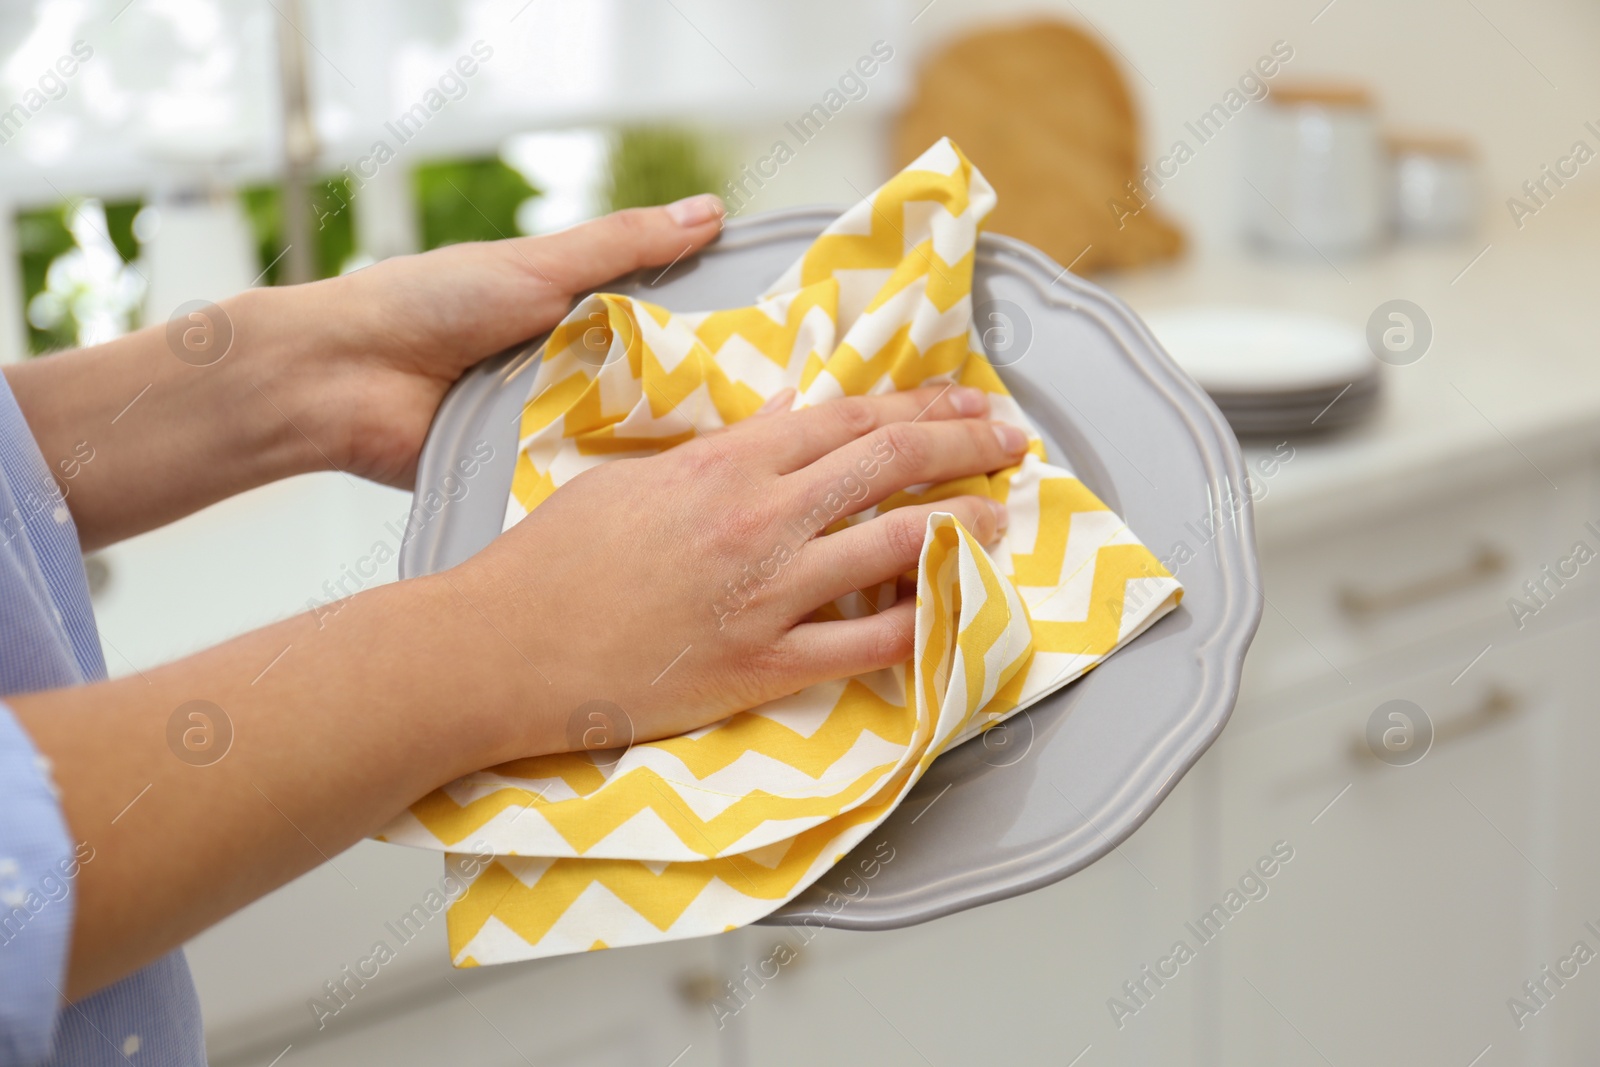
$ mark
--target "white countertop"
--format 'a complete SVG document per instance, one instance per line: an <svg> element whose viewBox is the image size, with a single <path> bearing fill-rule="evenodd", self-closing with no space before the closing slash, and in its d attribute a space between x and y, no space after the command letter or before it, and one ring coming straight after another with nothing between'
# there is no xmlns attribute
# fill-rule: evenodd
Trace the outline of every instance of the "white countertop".
<svg viewBox="0 0 1600 1067"><path fill-rule="evenodd" d="M1469 242L1398 246L1363 261L1329 263L1308 249L1304 258L1279 258L1245 253L1097 279L1141 313L1204 303L1323 313L1362 328L1378 305L1398 297L1418 304L1432 321L1433 339L1426 356L1408 366L1382 366L1384 398L1374 418L1348 430L1291 439L1296 456L1272 478L1256 509L1259 535L1264 544L1350 518L1353 507L1370 513L1493 478L1524 479L1545 486L1553 464L1600 442L1600 196L1573 188L1516 231L1500 216ZM1247 461L1272 449L1253 440L1246 448Z"/></svg>

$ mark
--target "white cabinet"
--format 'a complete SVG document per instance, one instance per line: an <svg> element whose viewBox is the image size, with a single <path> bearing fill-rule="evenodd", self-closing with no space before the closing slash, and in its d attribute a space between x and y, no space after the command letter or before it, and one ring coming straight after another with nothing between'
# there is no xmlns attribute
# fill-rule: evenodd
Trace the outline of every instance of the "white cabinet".
<svg viewBox="0 0 1600 1067"><path fill-rule="evenodd" d="M496 967L456 970L449 965L443 915L397 934L397 922L437 887L444 870L439 854L365 841L208 930L187 947L207 1022L209 1060L217 1067L265 1065L290 1046L296 1067L358 1063L512 1065L531 1061L545 1067L597 1067L644 1063L682 1067L720 1067L713 1016L692 998L694 978L716 973L717 941L702 939ZM379 967L359 966L382 940L394 955ZM330 994L329 981L343 988Z"/></svg>
<svg viewBox="0 0 1600 1067"><path fill-rule="evenodd" d="M1205 762L1204 773L1221 783L1215 850L1226 870L1242 870L1281 840L1295 851L1263 899L1243 907L1214 941L1223 962L1216 979L1223 1029L1220 1057L1199 1062L1277 1065L1376 1062L1467 1064L1492 1047L1484 1063L1561 1064L1584 1060L1599 1036L1600 965L1579 968L1531 1017L1515 1018L1511 998L1539 1007L1522 989L1584 942L1600 956L1600 938L1583 924L1600 918L1600 776L1600 717L1596 716L1600 623L1591 574L1552 588L1538 614L1518 628L1505 601L1583 538L1600 548L1600 539L1583 531L1587 470L1561 471L1566 495L1489 484L1471 495L1477 511L1427 499L1374 533L1338 531L1263 559L1277 613L1251 655L1252 693ZM1433 744L1415 763L1394 752L1385 763L1373 748L1426 720ZM1337 592L1357 582L1393 594L1368 618L1341 608ZM1496 569L1463 567L1469 545L1487 545L1503 561ZM1318 675L1307 651L1333 659Z"/></svg>
<svg viewBox="0 0 1600 1067"><path fill-rule="evenodd" d="M1551 813L1544 735L1558 728L1565 709L1548 676L1522 662L1519 649L1507 651L1492 668L1481 665L1452 687L1457 663L1361 691L1318 711L1279 710L1276 720L1229 736L1213 753L1212 773L1224 780L1219 849L1228 870L1244 871L1278 842L1294 856L1270 882L1270 894L1233 915L1215 941L1224 962L1219 978L1225 1028L1222 1062L1279 1065L1360 1062L1468 1062L1487 1045L1505 1037L1503 1000L1517 985L1525 947L1542 926L1557 894L1552 843L1540 829ZM1392 767L1373 757L1364 740L1371 715L1393 698L1411 700L1432 719L1437 733L1432 749L1416 764Z"/></svg>
<svg viewBox="0 0 1600 1067"><path fill-rule="evenodd" d="M1106 1002L1165 948L1167 930L1178 929L1190 905L1201 782L1185 780L1132 839L1081 873L1046 889L911 928L883 933L821 932L732 1023L748 1027L746 1062L770 1067L800 1067L833 1062L897 1065L1014 1063L1065 1064L1101 1065L1187 1064L1192 1036L1207 1008L1205 984L1192 975L1171 984L1138 1017L1117 1028ZM783 928L756 928L740 932L741 964L767 957L774 942L799 937Z"/></svg>
<svg viewBox="0 0 1600 1067"><path fill-rule="evenodd" d="M352 1018L347 1026L332 1022L322 1032L293 1039L293 1063L300 1067L339 1067L356 1063L512 1065L533 1063L545 1067L635 1067L641 1063L677 1067L719 1067L724 1062L711 1017L682 996L680 975L704 972L713 947L705 942L595 953L566 960L506 966L482 973L461 973L419 986L364 1019ZM212 1063L268 1063L290 1040L275 1048L269 1045Z"/></svg>
<svg viewBox="0 0 1600 1067"><path fill-rule="evenodd" d="M1546 717L1535 730L1538 766L1528 788L1538 801L1528 852L1560 890L1543 896L1548 902L1519 952L1518 969L1498 991L1500 997L1489 1007L1498 1048L1512 1051L1506 1061L1557 1065L1592 1061L1600 1044L1600 669L1600 622L1590 618L1531 644L1520 665L1528 685L1539 697L1538 711ZM1577 968L1577 975L1553 983L1540 970L1547 966L1559 976L1574 967L1564 963L1580 940L1597 955ZM1527 981L1540 982L1548 993L1542 1006L1520 991ZM1513 996L1538 1012L1531 1017L1506 1003Z"/></svg>

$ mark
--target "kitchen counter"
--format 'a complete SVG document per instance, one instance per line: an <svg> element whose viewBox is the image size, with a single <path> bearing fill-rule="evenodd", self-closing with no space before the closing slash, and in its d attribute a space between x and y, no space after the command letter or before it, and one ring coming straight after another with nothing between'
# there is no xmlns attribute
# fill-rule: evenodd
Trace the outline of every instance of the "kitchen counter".
<svg viewBox="0 0 1600 1067"><path fill-rule="evenodd" d="M1471 241L1398 246L1365 260L1328 262L1309 250L1301 259L1239 254L1184 262L1168 268L1098 279L1141 314L1196 304L1255 306L1328 315L1363 329L1374 308L1395 298L1419 304L1433 324L1432 346L1417 363L1382 367L1384 398L1374 419L1348 430L1294 437L1295 458L1270 479L1255 511L1263 546L1350 519L1354 510L1368 515L1409 504L1421 496L1448 494L1489 477L1524 478L1552 490L1549 464L1600 444L1600 338L1597 334L1596 280L1600 262L1600 197L1575 188L1515 231L1502 216ZM1247 442L1247 460L1270 451L1273 443Z"/></svg>

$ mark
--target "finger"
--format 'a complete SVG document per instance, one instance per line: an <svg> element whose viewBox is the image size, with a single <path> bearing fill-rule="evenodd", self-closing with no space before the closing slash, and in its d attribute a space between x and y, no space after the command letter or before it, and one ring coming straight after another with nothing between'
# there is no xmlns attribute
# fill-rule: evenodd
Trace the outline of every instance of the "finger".
<svg viewBox="0 0 1600 1067"><path fill-rule="evenodd" d="M550 235L512 239L516 250L546 278L566 293L580 293L645 266L666 266L700 249L720 231L725 210L720 199L710 193L660 207L636 208L615 212Z"/></svg>
<svg viewBox="0 0 1600 1067"><path fill-rule="evenodd" d="M981 390L944 382L907 391L866 397L841 398L765 420L742 436L739 447L777 473L784 474L800 469L857 438L894 422L928 422L980 416L988 413L988 396Z"/></svg>
<svg viewBox="0 0 1600 1067"><path fill-rule="evenodd" d="M720 442L737 427L751 421L764 419L789 409L797 393L793 387L786 387L768 399L762 406L741 422L723 426L707 431L703 431L698 435L703 439L714 439ZM726 450L727 445L718 445Z"/></svg>
<svg viewBox="0 0 1600 1067"><path fill-rule="evenodd" d="M1027 436L1014 425L977 419L962 419L931 422L893 423L838 449L812 464L780 480L802 525L811 517L827 513L829 523L873 506L910 485L941 482L994 471L1019 463L1027 448Z"/></svg>
<svg viewBox="0 0 1600 1067"><path fill-rule="evenodd" d="M773 395L756 411L752 417L756 417L780 413L790 409L797 394L796 388L786 387Z"/></svg>
<svg viewBox="0 0 1600 1067"><path fill-rule="evenodd" d="M822 604L894 579L918 567L929 516L939 512L951 513L981 544L992 543L1006 523L1005 505L987 498L969 495L950 498L930 504L903 507L808 542L795 559L793 579L787 593L795 618L803 617Z"/></svg>
<svg viewBox="0 0 1600 1067"><path fill-rule="evenodd" d="M803 623L793 628L782 640L795 665L793 684L800 687L889 667L904 663L914 652L915 600L901 600L889 609L860 618L835 621Z"/></svg>

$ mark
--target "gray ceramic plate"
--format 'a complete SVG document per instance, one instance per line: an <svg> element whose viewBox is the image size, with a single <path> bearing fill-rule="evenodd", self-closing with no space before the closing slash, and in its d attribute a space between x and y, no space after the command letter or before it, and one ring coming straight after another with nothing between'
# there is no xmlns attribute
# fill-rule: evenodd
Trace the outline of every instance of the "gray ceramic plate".
<svg viewBox="0 0 1600 1067"><path fill-rule="evenodd" d="M1000 727L942 756L892 816L862 846L864 856L886 838L895 853L879 870L864 897L848 859L766 921L787 924L811 920L849 929L886 929L909 925L1052 884L1104 856L1141 824L1220 733L1236 700L1242 662L1262 611L1245 472L1234 436L1202 390L1180 370L1126 306L1018 240L985 234L978 247L974 310L1003 349L991 353L1006 383L1043 434L1052 459L1062 460L1165 561L1185 547L1177 575L1187 588L1183 604L1095 670ZM461 457L488 442L494 457L471 481L467 494L425 520L415 510L398 561L402 578L435 572L470 557L500 533L517 446L517 420L537 363L537 340L482 363L464 376L439 408L422 454L417 491L440 488ZM747 305L839 214L836 210L800 209L732 221L712 248L665 271L641 272L605 288L682 311ZM838 910L826 905L828 891L858 899Z"/></svg>

